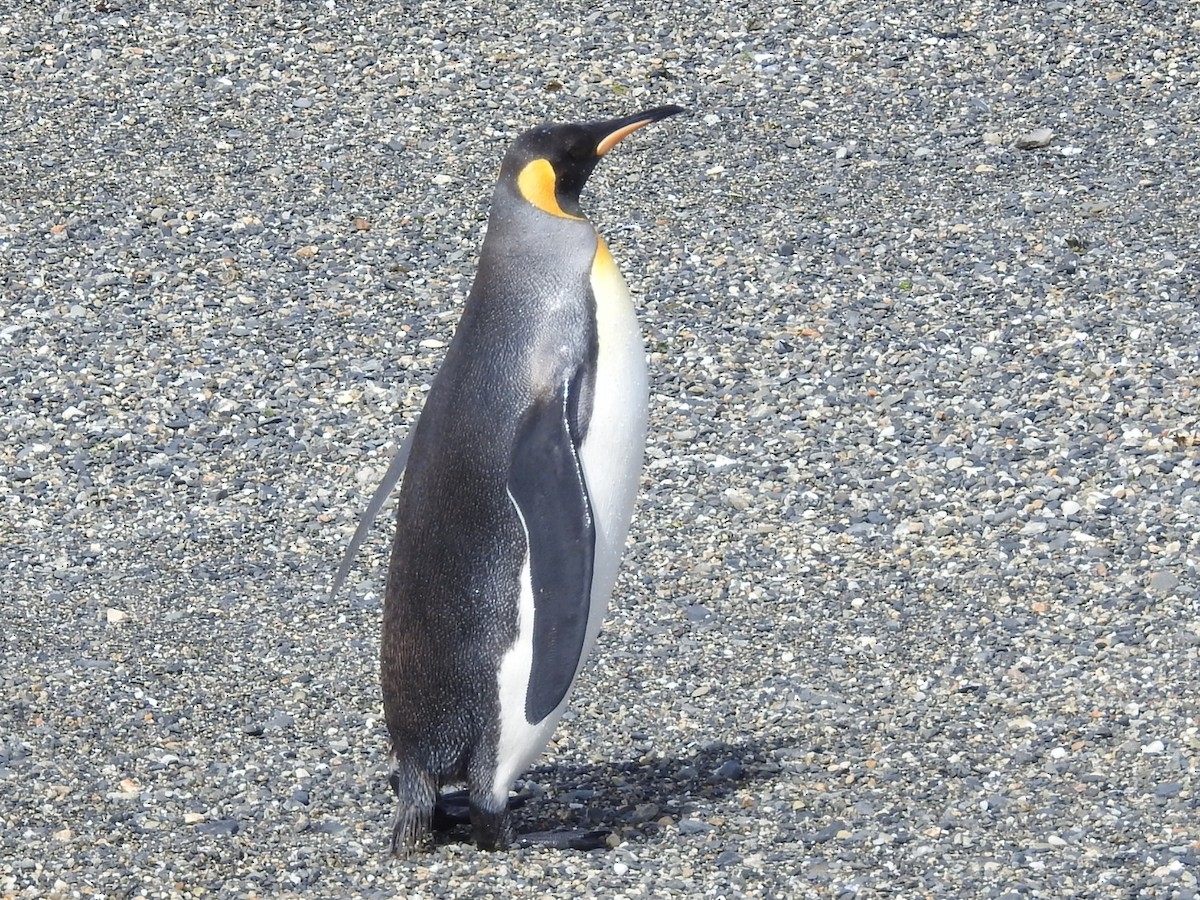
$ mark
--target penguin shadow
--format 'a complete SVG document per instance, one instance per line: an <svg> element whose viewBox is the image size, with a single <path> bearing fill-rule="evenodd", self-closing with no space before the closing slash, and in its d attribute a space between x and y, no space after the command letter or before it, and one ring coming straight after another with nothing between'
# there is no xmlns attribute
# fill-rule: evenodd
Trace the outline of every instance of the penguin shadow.
<svg viewBox="0 0 1200 900"><path fill-rule="evenodd" d="M693 753L588 765L552 763L531 769L517 784L509 805L519 845L521 834L565 832L611 834L619 841L648 842L667 831L678 830L686 834L700 834L713 828L698 816L728 797L774 778L780 767L773 759L775 746L756 741L736 743L707 742ZM469 828L439 828L438 844L470 841ZM606 846L602 841L575 849L596 849ZM616 846L611 837L607 846Z"/></svg>

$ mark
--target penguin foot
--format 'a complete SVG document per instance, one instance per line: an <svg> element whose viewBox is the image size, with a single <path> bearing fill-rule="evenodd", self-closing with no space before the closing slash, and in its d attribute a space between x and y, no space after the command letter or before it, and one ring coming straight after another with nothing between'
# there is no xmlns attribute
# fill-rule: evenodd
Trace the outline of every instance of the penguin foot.
<svg viewBox="0 0 1200 900"><path fill-rule="evenodd" d="M432 829L436 832L452 831L455 827L471 825L469 793L466 789L447 792L438 796L434 808L432 818ZM519 794L509 798L507 809L510 811L521 808L530 797L526 794Z"/></svg>
<svg viewBox="0 0 1200 900"><path fill-rule="evenodd" d="M565 830L530 832L512 835L507 814L526 805L530 795L520 794L510 797L505 812L499 815L482 815L483 822L473 823L468 790L447 791L437 797L433 811L431 825L434 833L444 833L463 826L472 825L472 838L478 847L488 850L503 849L510 845L517 847L543 847L552 849L586 851L606 848L611 831L606 829L594 830Z"/></svg>
<svg viewBox="0 0 1200 900"><path fill-rule="evenodd" d="M591 831L574 830L533 832L516 835L515 845L519 847L536 846L546 847L554 849L587 851L606 848L608 838L612 832L606 829L590 830Z"/></svg>

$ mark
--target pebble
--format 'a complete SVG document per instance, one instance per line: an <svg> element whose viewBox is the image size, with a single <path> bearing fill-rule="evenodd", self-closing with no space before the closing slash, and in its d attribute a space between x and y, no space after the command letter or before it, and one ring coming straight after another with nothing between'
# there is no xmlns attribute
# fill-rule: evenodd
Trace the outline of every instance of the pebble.
<svg viewBox="0 0 1200 900"><path fill-rule="evenodd" d="M1149 585L1151 589L1159 593L1167 594L1173 591L1180 585L1180 579L1174 572L1166 571L1153 572L1149 579Z"/></svg>
<svg viewBox="0 0 1200 900"><path fill-rule="evenodd" d="M1019 149L1025 150L1042 148L1047 146L1053 141L1055 136L1052 130L1048 128L1042 127L1029 132L1018 137L1015 142L1015 146Z"/></svg>
<svg viewBox="0 0 1200 900"><path fill-rule="evenodd" d="M713 773L716 778L721 779L729 779L733 780L740 779L744 773L744 768L738 760L730 759L723 762Z"/></svg>

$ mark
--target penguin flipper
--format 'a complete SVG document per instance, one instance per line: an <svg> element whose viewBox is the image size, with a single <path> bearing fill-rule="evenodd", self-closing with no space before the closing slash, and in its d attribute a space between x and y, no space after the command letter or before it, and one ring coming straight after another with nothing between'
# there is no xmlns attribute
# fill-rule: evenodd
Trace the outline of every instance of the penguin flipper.
<svg viewBox="0 0 1200 900"><path fill-rule="evenodd" d="M334 579L329 595L330 602L335 598L349 573L358 550L382 507L398 483L405 468L411 448L412 436L416 428L410 428L390 463L380 484L377 488L362 515L355 532L344 554Z"/></svg>
<svg viewBox="0 0 1200 900"><path fill-rule="evenodd" d="M558 391L529 408L518 428L509 473L508 490L525 528L534 610L532 664L526 696L525 718L536 724L558 707L573 682L583 650L589 619L595 546L595 529L590 500L579 456L579 410L584 381L582 372L564 380Z"/></svg>

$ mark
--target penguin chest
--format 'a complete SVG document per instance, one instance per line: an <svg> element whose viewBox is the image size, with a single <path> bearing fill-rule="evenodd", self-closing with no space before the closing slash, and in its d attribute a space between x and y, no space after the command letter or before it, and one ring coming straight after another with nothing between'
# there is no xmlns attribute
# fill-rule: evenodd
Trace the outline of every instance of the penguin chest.
<svg viewBox="0 0 1200 900"><path fill-rule="evenodd" d="M579 456L595 522L595 550L589 623L583 657L589 652L600 629L615 580L630 525L644 457L648 398L648 378L644 343L629 291L604 242L600 239L590 278L594 297L598 341L592 413Z"/></svg>
<svg viewBox="0 0 1200 900"><path fill-rule="evenodd" d="M539 505L527 501L510 486L509 498L525 532L527 552L520 572L517 639L501 661L498 676L501 717L495 785L498 797L544 748L567 703L573 685L599 633L616 577L632 515L644 453L647 412L648 382L644 345L629 290L601 240L589 275L597 337L590 414L582 441L568 447L570 457L561 467L574 473L571 477L559 476L559 483L577 489L584 505L580 511L589 522L584 555L590 558L590 576L575 600L581 640L569 654L562 654L558 630L545 628L544 574L547 555L556 567L569 568L576 562L563 539L564 527L554 527L551 534L538 534ZM560 684L545 702L534 702L544 691L547 672ZM527 481L555 468L542 465ZM542 443L565 445L562 434ZM549 668L542 662L558 655L557 661ZM545 549L558 539L557 549ZM573 491L557 490L556 497Z"/></svg>

